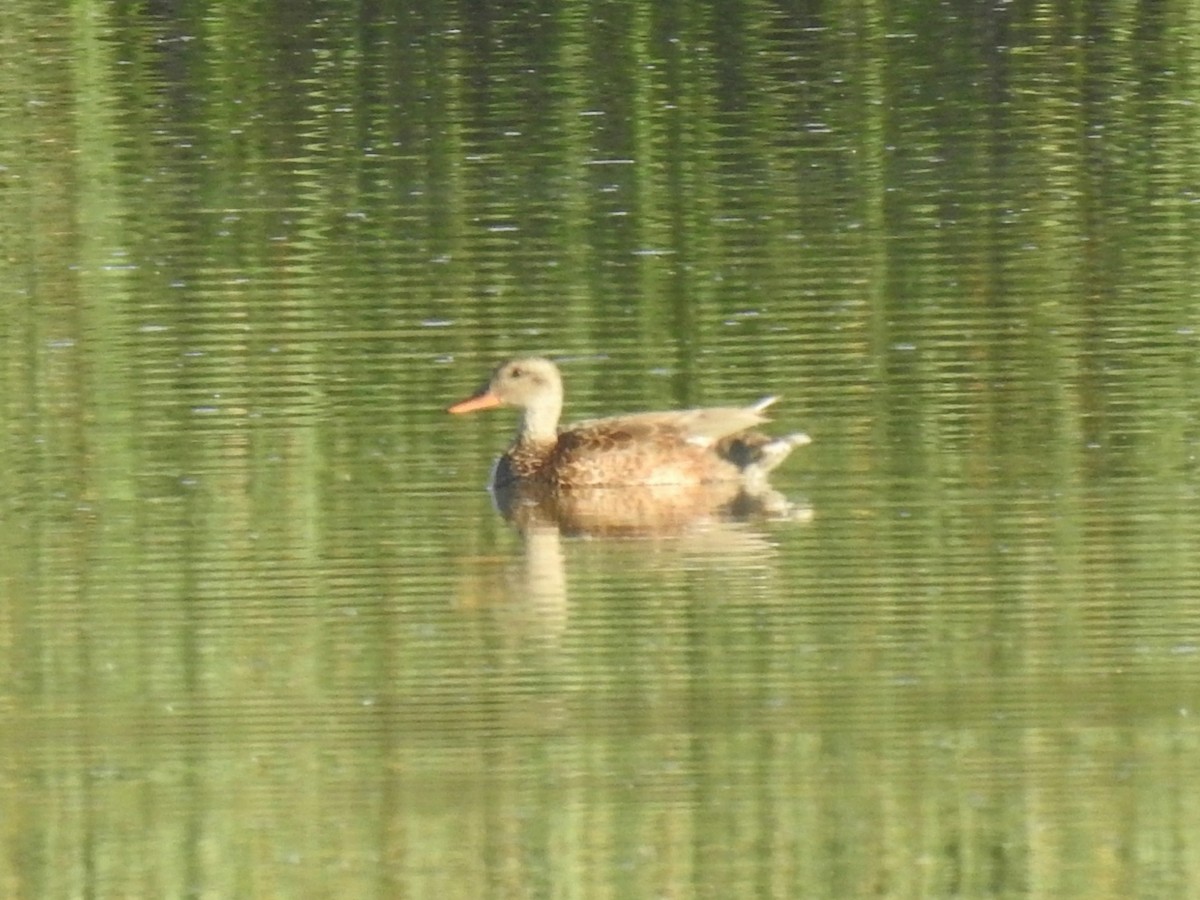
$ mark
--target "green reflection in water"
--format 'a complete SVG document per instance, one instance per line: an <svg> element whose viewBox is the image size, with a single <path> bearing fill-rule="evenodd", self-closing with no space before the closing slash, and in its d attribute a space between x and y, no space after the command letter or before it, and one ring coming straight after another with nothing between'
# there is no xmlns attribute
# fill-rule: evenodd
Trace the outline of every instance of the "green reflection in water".
<svg viewBox="0 0 1200 900"><path fill-rule="evenodd" d="M5 420L1 728L7 798L0 879L8 895L441 896L577 891L584 883L614 895L1165 896L1197 881L1196 612L1196 23L1185 3L1089 10L1007 6L971 14L874 4L811 10L696 4L411 9L184 6L171 17L140 7L83 2L59 19L17 0L0 35L0 311ZM480 488L510 422L449 423L440 412L500 357L533 350L563 357L574 416L782 395L777 424L815 436L775 485L813 508L812 522L745 521L644 541L570 540L545 529L521 534L495 516Z"/></svg>

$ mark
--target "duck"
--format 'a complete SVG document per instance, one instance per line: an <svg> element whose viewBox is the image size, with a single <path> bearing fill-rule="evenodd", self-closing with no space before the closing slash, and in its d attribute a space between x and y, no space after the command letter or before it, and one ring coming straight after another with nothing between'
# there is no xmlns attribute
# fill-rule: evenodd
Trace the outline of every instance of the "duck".
<svg viewBox="0 0 1200 900"><path fill-rule="evenodd" d="M521 486L553 490L629 486L691 486L730 483L759 483L796 448L810 443L810 437L802 431L774 438L753 429L768 419L764 411L779 399L771 395L747 406L698 408L660 412L644 412L587 420L559 429L564 399L563 380L557 364L543 357L526 357L502 362L476 392L446 409L455 416L498 407L513 407L520 413L515 438L494 465L489 485L493 490Z"/></svg>

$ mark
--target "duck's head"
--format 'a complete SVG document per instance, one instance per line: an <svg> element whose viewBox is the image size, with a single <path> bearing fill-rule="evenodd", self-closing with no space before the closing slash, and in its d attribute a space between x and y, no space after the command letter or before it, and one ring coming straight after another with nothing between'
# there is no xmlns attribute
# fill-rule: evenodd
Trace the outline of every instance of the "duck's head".
<svg viewBox="0 0 1200 900"><path fill-rule="evenodd" d="M497 367L487 382L473 395L449 407L447 411L453 414L460 414L502 406L515 407L523 411L522 432L529 437L553 437L562 408L563 392L562 380L557 366L548 359L532 357L508 361Z"/></svg>

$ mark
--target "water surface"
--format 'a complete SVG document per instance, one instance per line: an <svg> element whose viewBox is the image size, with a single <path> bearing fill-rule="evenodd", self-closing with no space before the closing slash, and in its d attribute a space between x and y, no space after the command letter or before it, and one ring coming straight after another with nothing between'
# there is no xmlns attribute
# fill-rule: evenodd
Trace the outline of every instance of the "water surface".
<svg viewBox="0 0 1200 900"><path fill-rule="evenodd" d="M1185 3L1105 11L1009 5L966 15L909 4L809 10L703 4L464 8L182 9L170 15L94 1L56 17L18 0L0 39L0 360L4 389L0 775L6 788L0 878L10 896L604 896L1183 897L1199 879L1200 524L1197 517L1197 29ZM568 416L751 401L778 392L774 429L813 435L772 481L791 509L619 539L505 522L483 485L514 424L503 412L462 420L443 414L503 358L532 351L559 359L568 383Z"/></svg>

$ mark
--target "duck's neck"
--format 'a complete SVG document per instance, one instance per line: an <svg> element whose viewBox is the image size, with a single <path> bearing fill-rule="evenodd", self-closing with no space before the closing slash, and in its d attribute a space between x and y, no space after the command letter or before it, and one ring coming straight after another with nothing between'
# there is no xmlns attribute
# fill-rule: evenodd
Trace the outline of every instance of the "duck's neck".
<svg viewBox="0 0 1200 900"><path fill-rule="evenodd" d="M525 408L522 412L517 434L517 443L542 444L553 444L557 439L557 427L561 412L561 399L555 401L539 404Z"/></svg>

